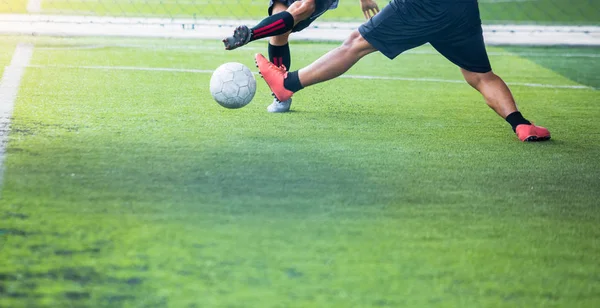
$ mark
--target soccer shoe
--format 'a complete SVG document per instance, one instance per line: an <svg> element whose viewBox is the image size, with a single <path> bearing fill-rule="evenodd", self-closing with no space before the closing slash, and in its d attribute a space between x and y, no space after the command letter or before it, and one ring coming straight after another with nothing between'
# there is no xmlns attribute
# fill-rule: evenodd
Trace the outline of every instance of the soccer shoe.
<svg viewBox="0 0 600 308"><path fill-rule="evenodd" d="M259 70L259 72L271 90L274 97L281 102L284 102L291 98L294 92L287 90L284 86L284 80L287 76L287 71L284 65L278 67L276 66L268 60L261 54L255 54L255 63Z"/></svg>
<svg viewBox="0 0 600 308"><path fill-rule="evenodd" d="M272 104L271 104L267 107L267 111L273 113L278 113L289 112L292 100L291 98L287 100L280 102L279 100L275 99L274 99Z"/></svg>
<svg viewBox="0 0 600 308"><path fill-rule="evenodd" d="M540 126L536 126L532 123L533 124L521 124L517 126L515 131L519 139L524 142L543 141L548 140L551 138L549 130L545 128Z"/></svg>
<svg viewBox="0 0 600 308"><path fill-rule="evenodd" d="M225 50L232 50L247 44L250 40L252 35L251 30L247 26L243 25L237 27L234 31L233 35L222 40L225 46Z"/></svg>

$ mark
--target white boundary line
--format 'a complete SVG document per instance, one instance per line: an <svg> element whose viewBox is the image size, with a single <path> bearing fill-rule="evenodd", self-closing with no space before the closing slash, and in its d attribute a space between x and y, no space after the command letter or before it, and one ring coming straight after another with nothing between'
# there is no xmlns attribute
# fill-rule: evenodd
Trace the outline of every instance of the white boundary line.
<svg viewBox="0 0 600 308"><path fill-rule="evenodd" d="M146 67L124 66L83 66L61 65L37 65L34 64L26 66L32 68L46 68L81 69L104 70L119 70L142 71L168 72L185 73L207 74L211 74L214 70L198 69L164 68L160 67ZM432 78L417 78L385 76L352 75L343 75L339 78L354 79L379 80L415 81L420 82L447 83L464 84L465 80L456 80ZM591 87L582 85L556 85L548 84L526 83L506 83L511 86L518 86L539 88L562 89L586 89L595 90Z"/></svg>
<svg viewBox="0 0 600 308"><path fill-rule="evenodd" d="M5 68L1 81L0 79L0 184L2 184L4 172L4 163L6 147L8 142L8 136L10 129L10 122L12 117L12 113L19 89L20 83L26 67L28 66L33 53L33 45L21 43L16 46L10 65Z"/></svg>

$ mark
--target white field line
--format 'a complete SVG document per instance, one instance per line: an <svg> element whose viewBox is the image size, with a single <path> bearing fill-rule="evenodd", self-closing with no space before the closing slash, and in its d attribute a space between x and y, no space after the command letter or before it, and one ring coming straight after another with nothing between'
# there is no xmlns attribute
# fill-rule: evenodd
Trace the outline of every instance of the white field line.
<svg viewBox="0 0 600 308"><path fill-rule="evenodd" d="M155 45L133 44L99 44L83 45L61 46L48 46L36 47L36 50L85 50L109 48L130 48L156 50L174 50L179 51L202 52L207 50L224 51L223 47L211 46L205 46L200 44L196 45ZM491 56L497 56L520 57L524 56L547 57L570 58L600 58L600 54L586 53L552 53L530 52L492 52L487 53ZM410 50L403 53L406 54L439 55L438 52L431 50ZM266 51L265 46L252 46L248 45L243 47L244 50L259 51ZM333 48L329 46L324 46L312 45L309 50L317 50L327 52ZM303 49L302 44L292 48Z"/></svg>
<svg viewBox="0 0 600 308"><path fill-rule="evenodd" d="M12 113L19 89L20 83L26 67L28 66L33 53L33 45L29 44L18 44L15 50L10 64L5 69L1 80L0 81L0 184L2 183L4 171L4 161L6 148L8 140L8 134L10 130L10 122L12 117Z"/></svg>
<svg viewBox="0 0 600 308"><path fill-rule="evenodd" d="M85 66L63 65L37 65L33 64L26 66L32 68L38 68L81 69L104 70L119 70L142 71L166 72L185 73L211 74L214 70L200 69L166 68L154 67L119 66ZM409 81L421 82L444 83L450 83L461 84L466 82L463 80L457 80L433 78L419 78L384 76L354 75L343 75L339 78L354 79L377 80L386 80ZM557 85L549 84L527 83L514 83L506 83L511 86L517 86L541 88L560 89L595 89L591 87L582 85Z"/></svg>
<svg viewBox="0 0 600 308"><path fill-rule="evenodd" d="M28 13L39 13L42 11L41 6L41 4L42 0L29 0L26 8Z"/></svg>

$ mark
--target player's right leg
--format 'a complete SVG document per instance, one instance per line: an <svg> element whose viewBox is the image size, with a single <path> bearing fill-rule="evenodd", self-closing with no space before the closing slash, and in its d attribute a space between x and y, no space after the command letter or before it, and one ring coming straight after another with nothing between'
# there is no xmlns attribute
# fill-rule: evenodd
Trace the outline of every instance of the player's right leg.
<svg viewBox="0 0 600 308"><path fill-rule="evenodd" d="M354 31L348 39L339 47L327 53L308 66L297 71L288 73L284 68L275 66L260 54L257 54L255 59L260 72L272 91L274 96L280 101L284 101L292 97L293 93L307 86L326 81L337 77L341 75L349 69L364 56L377 50L364 39L358 31Z"/></svg>
<svg viewBox="0 0 600 308"><path fill-rule="evenodd" d="M292 96L294 92L308 86L338 77L349 69L364 56L378 50L388 57L393 58L404 51L425 43L426 39L420 33L412 33L416 31L422 31L419 29L408 31L397 11L392 5L388 5L372 18L351 34L341 46L331 51L308 66L297 71L288 73L271 64L261 55L255 56L260 71L276 98L284 100Z"/></svg>
<svg viewBox="0 0 600 308"><path fill-rule="evenodd" d="M235 29L233 35L222 40L226 50L231 50L242 46L252 41L263 38L284 34L291 31L295 25L311 16L315 10L315 0L299 0L294 2L284 11L272 15L264 19L255 26L251 28L245 25L240 26Z"/></svg>

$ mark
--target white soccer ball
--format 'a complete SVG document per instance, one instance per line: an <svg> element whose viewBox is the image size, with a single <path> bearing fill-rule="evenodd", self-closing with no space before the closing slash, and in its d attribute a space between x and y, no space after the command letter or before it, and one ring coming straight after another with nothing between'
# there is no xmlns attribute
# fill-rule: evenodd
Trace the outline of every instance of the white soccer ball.
<svg viewBox="0 0 600 308"><path fill-rule="evenodd" d="M213 73L210 82L210 92L217 103L226 108L234 109L243 107L249 103L254 97L256 90L256 80L250 69L241 63L231 62L220 65Z"/></svg>

